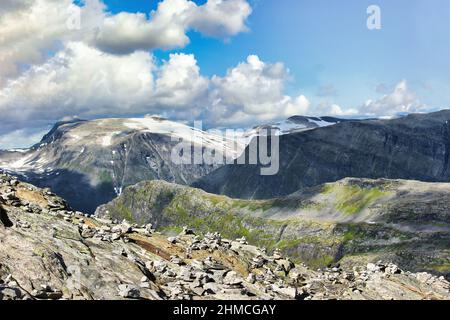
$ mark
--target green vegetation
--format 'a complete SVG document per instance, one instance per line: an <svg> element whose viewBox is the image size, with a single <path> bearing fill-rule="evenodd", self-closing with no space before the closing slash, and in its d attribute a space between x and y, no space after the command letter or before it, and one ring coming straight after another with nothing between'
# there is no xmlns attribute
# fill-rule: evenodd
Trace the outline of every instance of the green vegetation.
<svg viewBox="0 0 450 320"><path fill-rule="evenodd" d="M450 260L446 259L437 259L434 261L429 265L426 267L432 270L440 273L444 273L446 274L450 273Z"/></svg>
<svg viewBox="0 0 450 320"><path fill-rule="evenodd" d="M232 239L244 236L251 242L271 247L275 244L278 231L280 227L276 221L269 222L260 218L256 218L245 215L241 215L231 210L222 210L212 207L210 203L206 203L200 206L198 204L195 209L181 202L177 199L164 209L163 215L167 219L174 225L182 226L186 225L194 229L200 233L219 231L224 237ZM268 225L272 224L271 232L266 231Z"/></svg>
<svg viewBox="0 0 450 320"><path fill-rule="evenodd" d="M320 268L328 266L335 262L335 258L329 255L322 255L318 257L317 258L309 259L307 263L313 268Z"/></svg>
<svg viewBox="0 0 450 320"><path fill-rule="evenodd" d="M323 189L322 188L322 193L327 194L333 194L336 196L334 204L335 209L340 211L347 215L353 215L359 213L366 208L375 201L390 194L378 188L363 188L359 186L341 185L332 184L334 185L325 185Z"/></svg>
<svg viewBox="0 0 450 320"><path fill-rule="evenodd" d="M220 232L224 238L233 239L245 236L251 244L267 248L270 252L275 248L280 248L295 261L302 262L314 267L324 267L337 260L342 253L360 255L366 252L377 252L386 248L394 251L411 247L411 235L391 228L361 223L353 224L339 224L307 220L301 218L282 220L271 219L270 214L273 208L285 209L294 207L315 208L315 202L305 200L302 204L296 199L259 201L236 200L221 196L208 194L200 190L177 186L161 182L150 182L126 190L108 209L113 217L139 223L152 222L157 223L158 230L166 234L178 234L183 226L191 227L199 234L210 232ZM326 185L322 191L325 199L330 199L335 207L345 214L356 214L371 205L376 200L389 194L381 187L364 188L356 185L341 185Z"/></svg>
<svg viewBox="0 0 450 320"><path fill-rule="evenodd" d="M100 172L99 178L101 182L107 184L111 184L113 183L113 179L111 173L109 171L105 170L104 170Z"/></svg>
<svg viewBox="0 0 450 320"><path fill-rule="evenodd" d="M135 222L135 218L134 218L132 213L130 209L123 204L118 202L114 208L115 213L117 213L113 216L117 216L117 215L121 218L133 223Z"/></svg>
<svg viewBox="0 0 450 320"><path fill-rule="evenodd" d="M286 220L280 221L264 217L266 212L275 207L298 206L298 202L277 200L260 201L234 200L223 196L211 195L198 190L170 185L165 183L157 182L149 182L149 183L128 189L107 208L113 218L125 219L133 223L146 223L150 217L158 223L158 231L171 235L180 233L184 225L194 229L197 233L202 234L209 232L220 232L224 238L233 239L244 237L252 244L267 248L270 251L276 248L280 248L289 254L295 261L307 263L316 267L327 265L335 259L329 253L342 241L342 237L332 235L333 226L328 224L301 220ZM308 230L321 233L308 236L299 236ZM259 212L262 216L255 216L254 212ZM305 248L306 252L302 251L298 248ZM308 260L312 257L312 264ZM327 248L324 252L323 248Z"/></svg>

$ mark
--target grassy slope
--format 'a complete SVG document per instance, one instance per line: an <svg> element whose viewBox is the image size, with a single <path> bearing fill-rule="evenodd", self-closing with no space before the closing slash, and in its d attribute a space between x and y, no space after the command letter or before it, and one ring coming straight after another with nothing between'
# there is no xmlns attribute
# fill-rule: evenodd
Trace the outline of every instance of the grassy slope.
<svg viewBox="0 0 450 320"><path fill-rule="evenodd" d="M295 198L262 201L236 200L206 193L200 190L178 186L158 181L152 181L139 184L126 190L123 195L104 207L113 218L126 219L139 224L147 222L155 223L160 230L166 233L178 233L183 226L188 226L200 233L213 232L220 232L224 237L233 239L244 236L252 243L269 249L280 248L298 261L304 262L314 267L324 266L342 259L372 259L420 250L425 244L430 243L439 251L438 257L429 257L418 263L416 257L411 257L422 269L448 273L449 269L449 260L440 256L440 252L445 251L446 241L437 235L417 234L410 232L396 230L388 225L363 223L334 223L305 218L305 214L313 214L322 210L328 206L345 217L358 216L382 200L393 196L390 184L362 185L347 183L326 184L316 196L329 202L325 204L303 199L299 200ZM291 212L285 220L271 218L271 214L282 211ZM295 216L295 212L304 213L301 218ZM401 259L411 259L406 255Z"/></svg>

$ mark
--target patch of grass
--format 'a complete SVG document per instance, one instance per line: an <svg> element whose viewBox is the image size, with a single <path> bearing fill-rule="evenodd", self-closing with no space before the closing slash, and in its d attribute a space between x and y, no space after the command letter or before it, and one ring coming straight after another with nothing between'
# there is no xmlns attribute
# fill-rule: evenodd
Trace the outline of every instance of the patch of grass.
<svg viewBox="0 0 450 320"><path fill-rule="evenodd" d="M360 212L366 208L371 204L378 199L389 194L377 188L364 189L358 186L344 186L342 187L337 187L333 190L336 195L336 199L334 205L336 209L348 215L352 215L356 214Z"/></svg>
<svg viewBox="0 0 450 320"><path fill-rule="evenodd" d="M437 272L442 273L450 273L450 262L445 262L447 263L437 264L432 264L428 266L427 267Z"/></svg>
<svg viewBox="0 0 450 320"><path fill-rule="evenodd" d="M318 257L308 260L307 264L311 266L313 268L321 268L326 267L335 262L335 260L333 256L327 255L325 254Z"/></svg>
<svg viewBox="0 0 450 320"><path fill-rule="evenodd" d="M297 207L297 209L304 210L310 210L319 211L325 208L326 208L326 203L319 203L310 201L308 202L301 202Z"/></svg>
<svg viewBox="0 0 450 320"><path fill-rule="evenodd" d="M343 238L344 242L348 242L354 240L355 236L353 232L349 230L350 231L348 231L344 233L344 237Z"/></svg>
<svg viewBox="0 0 450 320"><path fill-rule="evenodd" d="M135 220L132 213L130 209L123 204L118 202L114 208L115 213L122 218L132 223L135 223ZM115 214L114 216L116 216Z"/></svg>
<svg viewBox="0 0 450 320"><path fill-rule="evenodd" d="M437 259L433 259L429 264L425 266L425 268L430 269L442 274L446 273L450 273L450 260L445 258L435 258Z"/></svg>
<svg viewBox="0 0 450 320"><path fill-rule="evenodd" d="M184 201L179 202L180 198L179 198L164 209L163 215L167 218L171 229L175 226L180 227L185 225L193 229L200 234L204 234L208 232L220 232L224 238L233 239L245 236L249 242L254 244L268 247L272 247L276 244L278 235L283 224L273 221L269 221L265 219L252 217L248 215L239 214L235 211L228 208L218 208L215 206L211 207L211 203L206 203L203 205L196 204L194 209Z"/></svg>
<svg viewBox="0 0 450 320"><path fill-rule="evenodd" d="M236 208L241 209L246 209L252 212L261 211L267 211L271 209L276 206L276 200L250 200L252 201L246 200L233 200L232 208Z"/></svg>
<svg viewBox="0 0 450 320"><path fill-rule="evenodd" d="M320 192L320 193L324 194L328 194L332 193L334 189L334 185L332 184L327 184L323 185L323 186Z"/></svg>
<svg viewBox="0 0 450 320"><path fill-rule="evenodd" d="M278 248L283 249L291 248L295 247L299 245L303 242L301 239L286 239L279 241L276 245Z"/></svg>
<svg viewBox="0 0 450 320"><path fill-rule="evenodd" d="M167 226L169 227L164 227L159 229L160 232L166 235L170 235L169 236L180 234L182 232L183 228L178 226Z"/></svg>

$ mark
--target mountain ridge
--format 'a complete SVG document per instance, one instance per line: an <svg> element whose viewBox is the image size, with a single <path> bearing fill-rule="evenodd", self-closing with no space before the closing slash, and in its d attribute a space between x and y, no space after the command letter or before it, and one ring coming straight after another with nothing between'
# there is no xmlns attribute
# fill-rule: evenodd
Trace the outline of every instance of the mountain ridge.
<svg viewBox="0 0 450 320"><path fill-rule="evenodd" d="M389 120L369 120L341 122L331 126L280 136L280 171L274 176L260 176L260 165L226 165L201 178L191 185L213 193L222 194L238 198L261 199L287 195L301 189L348 177L404 179L434 182L450 182L449 160L450 150L450 110L444 110L439 112L427 114L411 114L405 117ZM248 147L243 155L248 156Z"/></svg>
<svg viewBox="0 0 450 320"><path fill-rule="evenodd" d="M340 181L300 191L287 197L264 200L249 200L235 199L208 193L202 190L160 181L141 182L124 190L123 194L109 203L97 208L96 217L112 219L126 219L134 224L152 223L158 230L169 233L178 232L183 225L187 225L200 233L219 232L227 238L246 237L249 243L272 249L279 248L292 258L316 268L339 262L349 265L387 260L409 270L435 272L450 276L450 256L447 249L450 238L449 214L450 210L450 184L400 180L347 178Z"/></svg>

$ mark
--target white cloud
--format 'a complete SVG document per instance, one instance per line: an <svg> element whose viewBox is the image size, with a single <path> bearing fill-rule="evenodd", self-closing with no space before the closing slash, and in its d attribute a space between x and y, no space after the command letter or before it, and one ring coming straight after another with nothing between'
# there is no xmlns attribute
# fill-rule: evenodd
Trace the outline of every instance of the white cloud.
<svg viewBox="0 0 450 320"><path fill-rule="evenodd" d="M284 94L285 84L287 80L289 72L282 63L268 64L260 60L258 56L252 55L248 57L246 62L241 63L234 68L228 70L227 74L223 77L215 76L212 79L212 99L211 113L214 118L213 122L225 121L229 124L247 123L251 120L270 120L283 118L298 114L304 114L307 110L309 106L309 101L302 95L294 98Z"/></svg>
<svg viewBox="0 0 450 320"><path fill-rule="evenodd" d="M368 100L364 105L359 108L359 112L366 115L385 116L392 116L401 113L419 112L428 109L426 105L421 103L416 94L409 90L408 85L406 80L402 80L397 84L392 92L383 96L377 100Z"/></svg>
<svg viewBox="0 0 450 320"><path fill-rule="evenodd" d="M93 44L105 52L122 54L126 54L138 50L151 50L157 48L167 49L184 47L190 42L186 33L190 30L194 29L208 36L226 38L247 30L246 21L252 10L246 0L208 0L205 4L198 6L193 1L185 0L164 0L158 4L157 10L153 11L148 20L146 15L141 13L123 13L107 16L95 36L91 40Z"/></svg>
<svg viewBox="0 0 450 320"><path fill-rule="evenodd" d="M158 73L158 79L156 80L155 97L159 104L166 107L181 108L188 106L201 106L201 103L208 103L204 100L209 84L209 80L200 74L200 69L193 54L188 55L184 54L171 54L169 61L164 62Z"/></svg>
<svg viewBox="0 0 450 320"><path fill-rule="evenodd" d="M72 0L1 0L0 8L0 87L10 78L19 75L23 65L39 64L48 59L49 52L55 51L64 46L64 42L81 41L105 52L117 54L128 54L142 50L180 48L189 43L187 32L193 29L210 36L227 38L247 30L245 23L252 10L246 0L210 0L200 6L189 0L164 0L159 3L157 9L151 13L149 18L143 13L128 13L110 14L101 0L85 0L82 7L75 5Z"/></svg>
<svg viewBox="0 0 450 320"><path fill-rule="evenodd" d="M328 101L320 102L311 107L307 115L316 116L330 116L343 117L356 116L360 114L359 110L355 108L344 108L340 105Z"/></svg>
<svg viewBox="0 0 450 320"><path fill-rule="evenodd" d="M258 121L269 121L306 113L310 102L302 95L291 97L284 94L284 85L289 72L282 63L269 64L262 61L256 56L249 56L246 61L229 70L224 77L214 76L210 79L201 75L200 69L194 56L185 54L171 54L169 60L164 62L158 68L151 54L142 51L127 55L120 56L104 53L81 42L69 42L66 47L46 62L32 67L20 77L9 81L5 87L0 89L0 112L4 118L2 131L11 130L26 126L32 126L37 121L41 124L58 120L65 117L76 116L83 118L93 118L105 116L124 116L137 114L156 113L178 120L193 120L202 118L210 125L225 125L252 124Z"/></svg>
<svg viewBox="0 0 450 320"><path fill-rule="evenodd" d="M248 31L245 21L252 11L252 9L248 2L243 0L210 0L202 6L196 8L189 19L189 24L198 31L206 35L216 37L224 37L224 38L238 34L238 33Z"/></svg>
<svg viewBox="0 0 450 320"><path fill-rule="evenodd" d="M5 84L8 78L14 78L22 72L25 66L39 64L48 59L49 53L58 50L67 41L85 39L92 31L103 20L105 7L102 2L95 0L87 0L82 10L70 0L8 0L0 2L0 87ZM69 23L74 20L80 20L82 28L78 30Z"/></svg>
<svg viewBox="0 0 450 320"><path fill-rule="evenodd" d="M159 3L157 10L151 13L151 18L149 21L144 13L131 13L123 12L116 15L107 16L96 34L92 39L93 45L104 51L112 53L126 54L138 50L161 48L167 49L171 48L182 47L189 43L189 39L186 34L188 26L187 21L189 14L196 6L194 2L183 0L166 0Z"/></svg>
<svg viewBox="0 0 450 320"><path fill-rule="evenodd" d="M340 116L344 117L348 116L375 117L391 117L406 113L419 112L424 112L430 109L427 105L423 104L415 93L410 90L406 80L402 80L392 89L383 84L380 85L375 88L376 93L385 93L379 98L374 100L370 99L364 103L355 108L347 107L342 107L335 103L328 101L323 101L310 108L310 115L321 115Z"/></svg>
<svg viewBox="0 0 450 320"><path fill-rule="evenodd" d="M138 52L125 56L117 56L105 54L82 43L77 42L68 44L66 48L45 63L33 66L19 78L9 81L5 87L0 90L0 111L5 118L19 122L23 122L32 119L57 119L71 115L93 116L120 113L145 112L145 105L152 93L153 82L152 71L154 67L152 57L148 53Z"/></svg>
<svg viewBox="0 0 450 320"><path fill-rule="evenodd" d="M67 30L65 26L65 21L66 17L60 13L66 10L71 5L71 1L64 1L38 0L33 2L24 0L12 1L9 0L0 4L0 86L3 78L16 75L18 71L18 64L23 63L36 63L42 61L43 57L43 51L54 48L54 40L63 37Z"/></svg>

